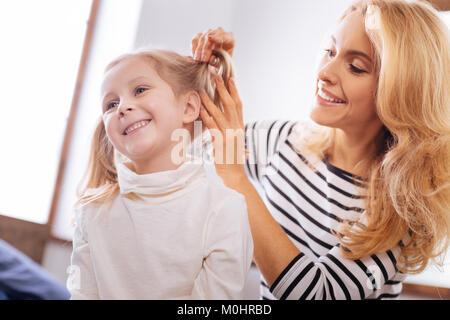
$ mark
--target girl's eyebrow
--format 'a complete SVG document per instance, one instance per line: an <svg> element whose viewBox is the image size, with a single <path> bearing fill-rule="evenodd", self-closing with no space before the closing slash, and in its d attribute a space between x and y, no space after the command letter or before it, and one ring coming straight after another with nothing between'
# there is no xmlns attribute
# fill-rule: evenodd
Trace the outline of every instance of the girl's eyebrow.
<svg viewBox="0 0 450 320"><path fill-rule="evenodd" d="M145 76L139 76L134 78L129 81L128 82L129 85L137 81L144 80L149 80L149 78ZM113 92L109 92L102 96L102 102L106 102L105 101L109 96L114 94Z"/></svg>
<svg viewBox="0 0 450 320"><path fill-rule="evenodd" d="M130 84L135 82L139 80L149 80L149 78L145 76L140 76L136 77L132 79L128 82Z"/></svg>
<svg viewBox="0 0 450 320"><path fill-rule="evenodd" d="M104 103L107 99L109 96L113 95L113 93L111 92L109 92L103 96L102 99L102 103Z"/></svg>
<svg viewBox="0 0 450 320"><path fill-rule="evenodd" d="M356 55L362 57L366 59L372 64L372 58L371 60L370 56L363 52L356 50L347 50L346 53L346 55ZM333 42L333 44L336 44L336 40L334 36L331 36L331 38Z"/></svg>

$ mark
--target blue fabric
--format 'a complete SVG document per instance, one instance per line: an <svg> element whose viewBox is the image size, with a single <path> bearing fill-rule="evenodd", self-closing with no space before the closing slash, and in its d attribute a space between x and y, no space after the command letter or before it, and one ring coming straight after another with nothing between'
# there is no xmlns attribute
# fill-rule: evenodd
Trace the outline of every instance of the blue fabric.
<svg viewBox="0 0 450 320"><path fill-rule="evenodd" d="M4 298L8 299L53 300L65 300L70 298L70 294L67 289L63 286L40 266L28 257L4 241L0 239L0 299L2 299L2 292Z"/></svg>
<svg viewBox="0 0 450 320"><path fill-rule="evenodd" d="M0 290L0 300L8 300L8 296L4 292Z"/></svg>

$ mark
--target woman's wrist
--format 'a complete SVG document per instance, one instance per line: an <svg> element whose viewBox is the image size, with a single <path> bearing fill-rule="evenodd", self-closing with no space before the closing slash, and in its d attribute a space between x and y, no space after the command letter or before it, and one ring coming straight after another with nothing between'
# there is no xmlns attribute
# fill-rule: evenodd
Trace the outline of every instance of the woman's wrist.
<svg viewBox="0 0 450 320"><path fill-rule="evenodd" d="M216 166L216 170L218 174L222 179L226 186L239 192L246 183L249 182L248 178L243 165L235 165L231 166L221 167Z"/></svg>

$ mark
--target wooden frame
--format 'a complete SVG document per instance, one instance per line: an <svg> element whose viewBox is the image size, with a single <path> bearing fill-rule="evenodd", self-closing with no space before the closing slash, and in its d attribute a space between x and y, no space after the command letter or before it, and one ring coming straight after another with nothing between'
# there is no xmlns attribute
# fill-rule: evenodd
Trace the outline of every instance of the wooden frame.
<svg viewBox="0 0 450 320"><path fill-rule="evenodd" d="M450 10L450 1L448 0L426 0L429 2L437 9L441 11L446 11Z"/></svg>
<svg viewBox="0 0 450 320"><path fill-rule="evenodd" d="M50 235L54 239L52 227L55 219L57 206L60 196L63 179L65 173L66 163L72 139L75 121L79 106L79 102L82 88L87 67L89 56L91 49L92 40L97 20L99 8L101 0L93 0L88 21L87 22L87 26L80 63L77 76L76 83L66 129L63 142L54 190L47 224L50 229Z"/></svg>
<svg viewBox="0 0 450 320"><path fill-rule="evenodd" d="M45 247L49 234L49 226L14 218L8 216L0 215L0 229L1 239L5 241L29 257L37 263L41 263Z"/></svg>
<svg viewBox="0 0 450 320"><path fill-rule="evenodd" d="M402 294L412 298L416 297L419 299L448 300L450 300L450 288L435 287L431 286L421 285L416 284L404 283L403 286L403 290Z"/></svg>

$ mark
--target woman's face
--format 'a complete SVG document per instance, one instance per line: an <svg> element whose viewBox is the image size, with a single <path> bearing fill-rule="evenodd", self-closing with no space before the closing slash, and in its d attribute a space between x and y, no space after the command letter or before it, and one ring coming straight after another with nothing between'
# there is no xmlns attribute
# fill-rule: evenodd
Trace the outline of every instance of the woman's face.
<svg viewBox="0 0 450 320"><path fill-rule="evenodd" d="M331 37L329 46L327 47L319 65L316 90L316 99L310 116L312 120L321 125L342 129L346 131L360 132L360 129L376 126L380 126L381 122L376 114L375 97L377 85L377 72L373 64L374 59L372 47L364 28L364 23L362 15L355 11L345 17Z"/></svg>
<svg viewBox="0 0 450 320"><path fill-rule="evenodd" d="M174 130L182 128L184 121L183 106L181 99L177 99L170 85L162 79L149 63L140 58L130 58L120 62L106 73L102 86L102 104L103 118L107 135L109 139L115 148L134 162L145 161L150 158L170 152L172 147L171 135Z"/></svg>

